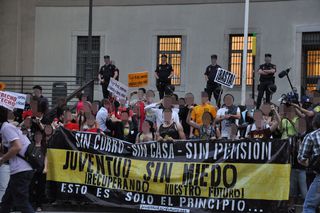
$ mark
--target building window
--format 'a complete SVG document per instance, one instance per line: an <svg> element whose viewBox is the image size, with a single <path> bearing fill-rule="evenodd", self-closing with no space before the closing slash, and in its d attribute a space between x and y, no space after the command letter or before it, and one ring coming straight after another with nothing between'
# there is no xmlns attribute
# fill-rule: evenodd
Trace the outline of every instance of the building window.
<svg viewBox="0 0 320 213"><path fill-rule="evenodd" d="M157 47L158 45L157 52L157 60L160 65L161 61L161 55L165 53L168 57L168 63L172 65L174 71L174 75L171 81L172 85L180 85L181 83L181 64L182 44L182 36L158 36Z"/></svg>
<svg viewBox="0 0 320 213"><path fill-rule="evenodd" d="M76 74L78 78L77 84L78 83L82 83L84 79L87 62L88 52L88 36L78 36L77 39L77 63ZM97 79L100 63L100 36L92 36L92 67L94 74L94 78Z"/></svg>
<svg viewBox="0 0 320 213"><path fill-rule="evenodd" d="M320 32L310 32L306 33L303 33L302 38L302 89L303 94L305 90L313 91L319 89L320 67Z"/></svg>
<svg viewBox="0 0 320 213"><path fill-rule="evenodd" d="M244 36L242 35L230 35L229 44L229 70L236 74L235 85L241 85L242 67L243 45L244 47ZM247 63L247 67L246 84L248 85L252 85L252 81L254 66L254 59L252 53L252 46L253 48L252 42L253 38L252 34L248 34L248 46Z"/></svg>

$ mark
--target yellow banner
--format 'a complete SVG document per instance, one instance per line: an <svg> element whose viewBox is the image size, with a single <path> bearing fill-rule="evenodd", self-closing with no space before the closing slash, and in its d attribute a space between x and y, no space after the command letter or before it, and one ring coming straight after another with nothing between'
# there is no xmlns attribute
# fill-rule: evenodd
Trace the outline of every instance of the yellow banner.
<svg viewBox="0 0 320 213"><path fill-rule="evenodd" d="M128 76L128 87L142 87L148 85L148 73L146 70L145 72L129 73Z"/></svg>
<svg viewBox="0 0 320 213"><path fill-rule="evenodd" d="M47 179L53 181L69 183L90 185L105 188L137 192L149 193L157 195L167 195L193 197L222 198L243 199L274 200L288 200L289 194L290 164L270 164L236 163L219 163L215 164L209 163L177 162L164 162L143 160L95 154L70 150L54 149L48 149L48 170Z"/></svg>

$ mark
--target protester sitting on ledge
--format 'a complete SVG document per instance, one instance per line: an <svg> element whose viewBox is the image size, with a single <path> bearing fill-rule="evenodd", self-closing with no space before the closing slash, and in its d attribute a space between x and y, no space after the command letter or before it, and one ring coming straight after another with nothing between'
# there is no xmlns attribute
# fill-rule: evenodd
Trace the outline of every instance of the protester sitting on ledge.
<svg viewBox="0 0 320 213"><path fill-rule="evenodd" d="M202 125L199 125L195 122L191 120L191 114L193 107L194 106L189 106L190 110L188 113L187 119L187 123L191 126L195 128L199 131L199 138L202 139L208 140L211 139L215 139L220 138L220 131L216 126L214 122L214 119L211 113L207 112L207 111L203 113L202 118Z"/></svg>
<svg viewBox="0 0 320 213"><path fill-rule="evenodd" d="M163 110L163 117L164 123L159 126L157 133L157 140L160 141L170 141L182 139L186 139L183 129L180 123L176 123L172 118L172 110L171 108L167 108Z"/></svg>
<svg viewBox="0 0 320 213"><path fill-rule="evenodd" d="M138 133L136 139L136 143L141 143L151 141L155 141L156 137L154 128L153 127L153 122L148 120L145 120L143 123L142 127L142 131Z"/></svg>

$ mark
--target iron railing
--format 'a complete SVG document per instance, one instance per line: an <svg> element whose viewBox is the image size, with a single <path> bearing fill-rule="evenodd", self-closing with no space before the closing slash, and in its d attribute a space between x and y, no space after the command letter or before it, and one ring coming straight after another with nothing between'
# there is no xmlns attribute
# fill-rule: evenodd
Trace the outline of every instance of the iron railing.
<svg viewBox="0 0 320 213"><path fill-rule="evenodd" d="M54 101L55 97L59 96L63 96L68 97L76 91L80 92L83 90L79 91L78 90L80 86L79 82L83 82L83 79L81 77L73 76L35 76L23 75L19 76L5 75L0 75L0 82L6 83L5 90L14 92L27 94L33 92L33 86L38 85L42 86L43 92L43 96L49 99L50 107L55 105ZM70 106L74 105L77 100L73 94L72 99L68 100L68 105Z"/></svg>

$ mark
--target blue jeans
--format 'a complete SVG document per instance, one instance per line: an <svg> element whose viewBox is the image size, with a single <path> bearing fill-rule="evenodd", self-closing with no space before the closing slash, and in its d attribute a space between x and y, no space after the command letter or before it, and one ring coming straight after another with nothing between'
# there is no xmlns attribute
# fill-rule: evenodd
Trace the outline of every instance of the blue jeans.
<svg viewBox="0 0 320 213"><path fill-rule="evenodd" d="M10 169L9 165L5 164L4 164L0 166L0 204L2 199L2 198L6 190L10 177Z"/></svg>
<svg viewBox="0 0 320 213"><path fill-rule="evenodd" d="M303 209L303 213L316 213L317 211L317 209L320 203L320 175L318 174L312 183L307 193L304 204Z"/></svg>
<svg viewBox="0 0 320 213"><path fill-rule="evenodd" d="M34 213L34 210L29 201L29 186L31 182L34 172L32 171L26 171L24 172L20 172L16 174L11 175L10 178L8 186L4 195L2 199L1 210L0 208L0 213L10 213L11 208L15 207L15 208L23 213Z"/></svg>
<svg viewBox="0 0 320 213"><path fill-rule="evenodd" d="M291 170L290 183L290 196L295 198L298 197L300 191L300 193L302 198L305 199L307 192L307 185L306 176L306 172L305 170L297 169L293 169Z"/></svg>

